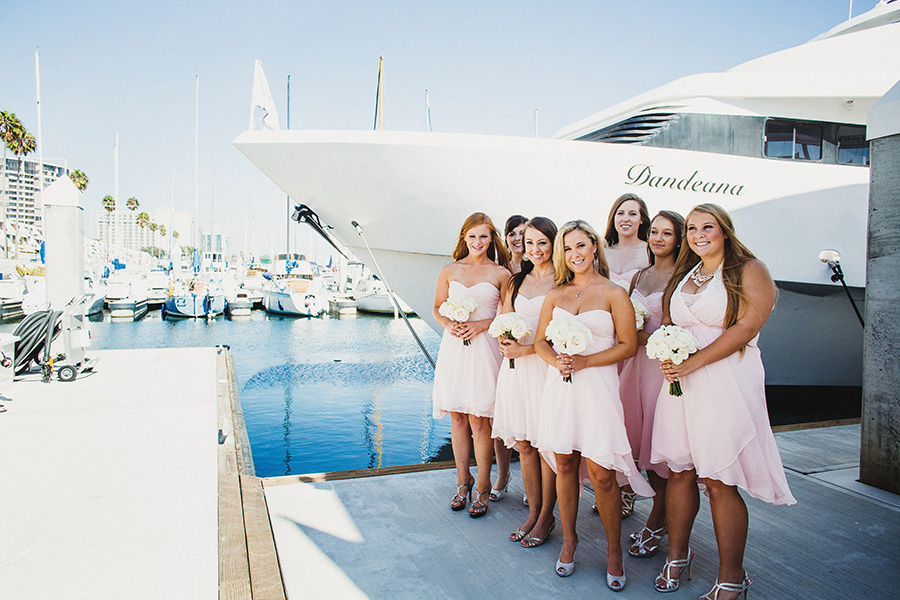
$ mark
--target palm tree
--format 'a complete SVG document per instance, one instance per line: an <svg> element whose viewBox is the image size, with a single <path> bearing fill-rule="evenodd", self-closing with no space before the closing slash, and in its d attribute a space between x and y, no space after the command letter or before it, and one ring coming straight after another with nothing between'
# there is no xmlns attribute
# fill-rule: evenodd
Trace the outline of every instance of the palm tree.
<svg viewBox="0 0 900 600"><path fill-rule="evenodd" d="M136 210L139 206L139 202L136 197L132 196L126 200L126 208L132 212ZM134 228L134 222L132 228L132 243L135 248L139 250L139 245L137 242L137 237L136 232Z"/></svg>
<svg viewBox="0 0 900 600"><path fill-rule="evenodd" d="M101 201L102 208L107 211L108 217L108 225L107 236L108 240L107 249L107 261L109 258L109 249L112 241L111 228L111 217L112 213L116 208L116 200L110 195L105 195Z"/></svg>
<svg viewBox="0 0 900 600"><path fill-rule="evenodd" d="M76 187L78 189L83 192L86 188L89 182L88 177L80 170L74 170L69 173L69 177L70 179Z"/></svg>
<svg viewBox="0 0 900 600"><path fill-rule="evenodd" d="M19 230L18 221L18 208L21 204L23 199L22 190L23 186L22 159L36 149L36 141L33 135L27 132L20 122L20 127L14 129L11 141L7 142L6 145L18 158L18 179L20 192L17 198L16 207L14 212L15 230L15 259L18 259Z"/></svg>
<svg viewBox="0 0 900 600"><path fill-rule="evenodd" d="M156 232L160 226L156 223L152 221L149 225L149 229L153 232L152 245L155 249L156 245Z"/></svg>
<svg viewBox="0 0 900 600"><path fill-rule="evenodd" d="M3 158L2 169L0 169L0 175L2 187L0 190L3 194L2 213L3 230L4 230L3 240L5 255L8 259L8 245L5 233L5 227L7 219L8 205L8 201L6 192L7 186L7 160L6 162L7 150L14 139L18 137L24 129L21 122L15 114L7 111L0 111L0 140L3 144Z"/></svg>

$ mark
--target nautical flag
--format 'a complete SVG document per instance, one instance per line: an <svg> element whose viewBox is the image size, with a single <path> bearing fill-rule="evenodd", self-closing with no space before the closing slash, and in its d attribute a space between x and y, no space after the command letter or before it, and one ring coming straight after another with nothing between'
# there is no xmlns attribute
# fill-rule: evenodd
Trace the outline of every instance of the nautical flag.
<svg viewBox="0 0 900 600"><path fill-rule="evenodd" d="M426 132L433 132L432 126L431 113L429 100L428 95L428 90L426 87L425 93L426 115Z"/></svg>
<svg viewBox="0 0 900 600"><path fill-rule="evenodd" d="M257 108L261 113L261 119L263 127L269 130L279 130L280 128L274 101L261 65L261 60L255 60L252 94L249 129L254 130L254 119Z"/></svg>

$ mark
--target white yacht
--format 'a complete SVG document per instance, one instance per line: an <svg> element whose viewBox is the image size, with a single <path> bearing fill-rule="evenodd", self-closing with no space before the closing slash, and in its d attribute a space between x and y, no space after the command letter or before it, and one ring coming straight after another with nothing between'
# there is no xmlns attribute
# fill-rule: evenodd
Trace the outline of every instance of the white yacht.
<svg viewBox="0 0 900 600"><path fill-rule="evenodd" d="M461 222L474 211L487 212L499 226L509 214L545 215L559 223L582 217L602 230L612 201L626 191L646 199L652 214L663 207L685 213L703 201L718 203L730 211L741 239L767 264L781 291L776 309L761 334L769 385L857 386L861 384L863 331L845 294L830 278L831 270L817 259L824 248L837 249L853 296L860 302L864 297L869 176L866 111L900 79L900 2L887 1L802 45L749 61L722 73L708 73L682 78L591 116L561 130L551 139L386 131L247 131L238 137L234 145L296 201L312 208L336 239L373 267L354 222L358 223L390 286L430 323L437 273L449 259Z"/></svg>

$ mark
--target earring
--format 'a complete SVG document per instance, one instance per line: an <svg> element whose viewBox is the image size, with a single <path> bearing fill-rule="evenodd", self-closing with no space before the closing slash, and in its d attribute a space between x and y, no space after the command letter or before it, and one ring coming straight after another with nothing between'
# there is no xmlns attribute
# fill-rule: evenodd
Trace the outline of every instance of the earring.
<svg viewBox="0 0 900 600"><path fill-rule="evenodd" d="M527 254L523 254L522 260L523 262L530 261L530 260Z"/></svg>

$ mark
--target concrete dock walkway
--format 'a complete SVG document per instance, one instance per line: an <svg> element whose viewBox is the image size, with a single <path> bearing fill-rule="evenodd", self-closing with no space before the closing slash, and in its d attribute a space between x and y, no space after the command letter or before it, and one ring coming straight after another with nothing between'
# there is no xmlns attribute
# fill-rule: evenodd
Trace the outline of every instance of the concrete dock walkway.
<svg viewBox="0 0 900 600"><path fill-rule="evenodd" d="M242 454L226 398L234 383L225 373L225 357L212 348L98 351L98 371L69 383L41 383L32 375L3 392L7 412L0 414L0 504L4 512L0 534L0 598L22 600L68 598L138 599L277 598L503 599L573 597L661 598L652 587L665 558L666 541L658 555L649 559L625 558L627 589L616 595L605 587L604 544L600 519L590 512L590 490L581 501L576 573L563 580L553 572L562 539L558 529L540 548L524 549L506 539L527 517L517 463L508 495L479 520L447 507L456 485L452 468L342 479L346 474L259 479L241 471ZM776 433L797 506L774 507L750 498L751 523L745 565L754 580L750 596L757 599L897 598L895 575L900 564L894 545L900 537L900 497L858 483L859 425ZM716 550L707 501L703 501L693 535L694 573L673 598L697 598L714 584L716 569ZM651 501L640 500L633 517L623 522L623 536L642 527Z"/></svg>
<svg viewBox="0 0 900 600"><path fill-rule="evenodd" d="M524 549L506 539L526 518L520 475L516 463L508 495L481 519L470 519L465 512L453 513L448 504L455 487L455 471L451 470L307 483L291 478L264 479L265 493L288 598L488 598L492 600L559 597L661 599L652 585L665 560L666 541L656 556L645 560L625 556L627 588L616 595L605 586L605 544L600 519L589 511L593 500L588 490L581 502L578 522L579 540L575 574L564 579L554 573L562 538L558 529L541 548ZM897 598L896 572L900 564L895 545L900 536L900 497L858 484L859 425L778 433L777 437L797 506L772 506L753 499L747 501L751 519L745 566L754 580L749 597L759 599ZM693 532L692 549L696 554L692 581L685 581L673 598L697 598L709 590L716 580L717 556L708 503L704 500ZM623 522L623 537L643 526L652 502L641 500L631 518Z"/></svg>
<svg viewBox="0 0 900 600"><path fill-rule="evenodd" d="M7 410L0 418L0 598L16 600L78 598L180 600L218 597L216 349L187 349L90 351L101 359L94 373L80 375L76 381L41 383L38 376L27 376L2 392Z"/></svg>

